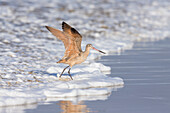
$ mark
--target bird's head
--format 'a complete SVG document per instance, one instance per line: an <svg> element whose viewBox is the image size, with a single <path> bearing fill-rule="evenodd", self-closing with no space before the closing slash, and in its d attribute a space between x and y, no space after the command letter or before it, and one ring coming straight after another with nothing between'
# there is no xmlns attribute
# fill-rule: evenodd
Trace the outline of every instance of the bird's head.
<svg viewBox="0 0 170 113"><path fill-rule="evenodd" d="M91 49L95 50L104 54L106 54L106 53L93 47L92 44L87 44L86 47L86 49L90 49L89 50Z"/></svg>

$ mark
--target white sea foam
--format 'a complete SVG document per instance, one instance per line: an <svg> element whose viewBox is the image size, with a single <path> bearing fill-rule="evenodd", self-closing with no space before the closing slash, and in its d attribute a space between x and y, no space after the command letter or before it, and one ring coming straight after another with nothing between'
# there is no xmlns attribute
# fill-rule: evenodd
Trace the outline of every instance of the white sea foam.
<svg viewBox="0 0 170 113"><path fill-rule="evenodd" d="M33 103L54 97L54 98L59 97L55 100L67 99L65 98L75 101L73 98L68 98L71 97L80 96L80 100L87 100L106 99L113 89L114 88L118 88L124 84L123 80L117 77L113 78L107 76L102 72L110 71L110 67L105 66L100 63L95 63L94 60L99 58L101 54L92 50L89 56L85 62L72 68L71 72L73 76L74 81L67 81L70 79L68 74L63 75L60 81L58 77L61 72L66 65L62 64L55 64L64 55L64 48L62 42L58 40L47 31L44 27L46 24L61 30L61 22L65 21L76 28L83 36L82 48L84 49L86 44L92 43L94 47L106 52L108 54L111 52L119 52L126 49L130 49L133 47L134 41L158 40L170 37L170 26L169 22L170 14L170 7L169 9L170 2L167 0L133 1L120 0L97 1L85 0L87 1L75 0L69 0L64 2L61 0L38 0L22 0L24 1L16 0L2 0L0 3L0 10L1 12L0 19L0 73L1 77L0 82L0 106L19 105Z"/></svg>

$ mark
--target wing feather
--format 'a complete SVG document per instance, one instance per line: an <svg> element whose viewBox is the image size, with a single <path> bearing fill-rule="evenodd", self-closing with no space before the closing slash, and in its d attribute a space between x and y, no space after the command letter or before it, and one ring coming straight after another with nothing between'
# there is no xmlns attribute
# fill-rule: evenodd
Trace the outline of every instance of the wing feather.
<svg viewBox="0 0 170 113"><path fill-rule="evenodd" d="M66 50L64 54L64 57L61 59L68 59L72 58L76 56L81 52L82 52L81 45L82 37L75 28L73 28L69 25L67 23L63 22L62 25L62 27L63 31L61 31L57 29L47 26L45 26L51 33L64 43L65 48Z"/></svg>
<svg viewBox="0 0 170 113"><path fill-rule="evenodd" d="M71 40L74 40L76 43L76 45L79 51L82 52L81 46L82 38L82 37L78 31L74 28L73 28L65 22L62 23L62 28L65 33L67 33L72 36L73 39Z"/></svg>
<svg viewBox="0 0 170 113"><path fill-rule="evenodd" d="M69 44L69 38L66 34L59 30L48 26L45 26L51 33L64 43L65 48L67 48Z"/></svg>

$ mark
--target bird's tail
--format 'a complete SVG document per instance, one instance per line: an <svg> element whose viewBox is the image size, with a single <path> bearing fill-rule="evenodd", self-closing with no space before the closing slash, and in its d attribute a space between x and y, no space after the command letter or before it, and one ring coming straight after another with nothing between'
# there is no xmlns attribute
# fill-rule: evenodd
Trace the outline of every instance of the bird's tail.
<svg viewBox="0 0 170 113"><path fill-rule="evenodd" d="M67 61L64 59L62 59L57 62L55 63L65 63Z"/></svg>

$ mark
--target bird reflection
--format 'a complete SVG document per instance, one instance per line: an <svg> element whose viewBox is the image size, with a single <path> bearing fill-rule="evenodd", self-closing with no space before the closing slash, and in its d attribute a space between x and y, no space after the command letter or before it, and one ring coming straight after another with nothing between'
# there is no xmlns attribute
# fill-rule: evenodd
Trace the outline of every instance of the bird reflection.
<svg viewBox="0 0 170 113"><path fill-rule="evenodd" d="M74 104L70 101L60 101L59 103L60 107L63 111L60 113L89 113L90 112L89 107L88 109L86 104L85 106L83 102L79 102L76 104Z"/></svg>

